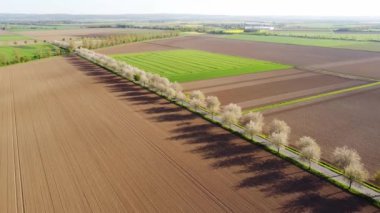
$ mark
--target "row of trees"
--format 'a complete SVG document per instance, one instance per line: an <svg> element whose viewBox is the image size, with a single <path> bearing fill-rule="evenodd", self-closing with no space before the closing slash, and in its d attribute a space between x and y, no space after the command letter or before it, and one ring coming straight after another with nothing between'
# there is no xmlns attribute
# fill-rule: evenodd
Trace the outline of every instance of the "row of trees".
<svg viewBox="0 0 380 213"><path fill-rule="evenodd" d="M178 36L180 34L176 31L158 31L160 32L138 33L134 33L122 35L115 35L95 37L91 37L83 38L78 41L70 41L71 46L72 45L79 46L88 49L94 49L122 44L136 42L153 39L158 39L174 37Z"/></svg>
<svg viewBox="0 0 380 213"><path fill-rule="evenodd" d="M181 104L186 107L190 106L197 112L203 114L210 115L213 121L220 122L228 128L233 129L238 126L244 130L244 134L251 138L258 135L267 135L269 142L280 152L281 148L288 146L291 129L284 121L275 119L266 126L264 122L264 116L259 112L251 112L243 115L241 108L237 105L232 103L222 106L219 100L216 96L205 96L201 91L197 90L187 94L184 93L181 85L176 82L170 82L167 78L154 74L146 72L130 65L101 54L83 48L75 50L79 55L114 71L118 74L147 88L171 100ZM345 147L341 147L334 150L333 158L336 165L343 169L350 182L350 188L353 180L364 180L368 177L368 173L361 162L360 157L356 151ZM321 149L315 139L307 136L303 136L297 140L296 145L299 149L300 155L302 159L307 161L310 169L313 161L318 163L321 157Z"/></svg>
<svg viewBox="0 0 380 213"><path fill-rule="evenodd" d="M358 41L365 41L380 42L380 38L378 33L370 34L366 34L365 31L363 36L363 34L352 32L354 33L341 33L339 34L338 32L334 33L320 33L316 32L312 33L305 33L294 31L285 32L267 31L257 31L256 33L257 35L272 36L279 36L294 37L298 38L319 39L337 40Z"/></svg>
<svg viewBox="0 0 380 213"><path fill-rule="evenodd" d="M12 44L16 46L19 45L36 44L38 43L38 40L31 40L33 41L29 40L24 40L26 41L13 41ZM46 40L43 41L46 42Z"/></svg>

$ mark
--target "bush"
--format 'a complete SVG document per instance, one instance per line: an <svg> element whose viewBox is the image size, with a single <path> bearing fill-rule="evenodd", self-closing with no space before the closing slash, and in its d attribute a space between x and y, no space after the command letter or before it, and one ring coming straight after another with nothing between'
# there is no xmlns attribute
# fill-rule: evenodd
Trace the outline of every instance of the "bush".
<svg viewBox="0 0 380 213"><path fill-rule="evenodd" d="M345 168L354 163L358 163L361 161L361 157L359 155L356 150L348 148L347 146L342 146L344 147L338 147L334 150L333 155L333 160L336 165L340 168L345 170L347 169Z"/></svg>
<svg viewBox="0 0 380 213"><path fill-rule="evenodd" d="M288 136L290 134L291 130L289 126L287 125L285 121L281 121L281 120L274 119L269 125L268 131L268 135L272 135L274 133L283 133L287 135Z"/></svg>
<svg viewBox="0 0 380 213"><path fill-rule="evenodd" d="M141 77L139 74L135 74L134 77L135 82L136 81L140 81Z"/></svg>

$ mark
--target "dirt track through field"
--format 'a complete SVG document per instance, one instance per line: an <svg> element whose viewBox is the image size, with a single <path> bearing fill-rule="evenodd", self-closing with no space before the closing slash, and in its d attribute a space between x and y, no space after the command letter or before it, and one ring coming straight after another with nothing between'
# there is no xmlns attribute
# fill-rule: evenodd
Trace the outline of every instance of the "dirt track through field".
<svg viewBox="0 0 380 213"><path fill-rule="evenodd" d="M362 200L352 196L335 187L256 147L180 108L105 71L81 59L74 57L55 57L0 69L1 104L0 153L0 212L130 212L134 211L163 212L221 212L225 211L248 212L345 211L365 211L372 212L377 210Z"/></svg>

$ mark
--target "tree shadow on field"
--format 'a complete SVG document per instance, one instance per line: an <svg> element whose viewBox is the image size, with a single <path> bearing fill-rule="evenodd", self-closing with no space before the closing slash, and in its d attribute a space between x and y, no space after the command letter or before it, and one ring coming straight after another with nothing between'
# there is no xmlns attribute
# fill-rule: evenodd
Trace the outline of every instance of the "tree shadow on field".
<svg viewBox="0 0 380 213"><path fill-rule="evenodd" d="M81 71L92 78L98 83L105 85L111 92L116 93L119 98L127 100L132 102L132 103L137 105L144 104L158 103L161 98L158 96L153 94L146 90L142 89L136 85L106 70L101 67L94 64L90 62L74 56L67 56L66 58L71 64L75 66Z"/></svg>
<svg viewBox="0 0 380 213"><path fill-rule="evenodd" d="M122 100L126 101L130 104L138 105L143 109L138 113L144 113L154 124L168 123L170 127L168 140L174 143L180 143L189 147L190 152L201 156L205 161L210 163L212 169L230 170L238 181L235 185L234 190L250 190L259 197L248 197L247 200L254 199L276 199L280 208L271 207L273 211L292 212L302 212L306 211L317 212L346 212L359 211L364 207L370 205L365 201L348 194L317 177L309 174L292 165L288 162L275 156L256 145L248 143L237 136L209 122L203 120L197 115L181 108L160 97L129 82L89 62L74 56L65 58L84 73L94 79L96 83L102 84Z"/></svg>

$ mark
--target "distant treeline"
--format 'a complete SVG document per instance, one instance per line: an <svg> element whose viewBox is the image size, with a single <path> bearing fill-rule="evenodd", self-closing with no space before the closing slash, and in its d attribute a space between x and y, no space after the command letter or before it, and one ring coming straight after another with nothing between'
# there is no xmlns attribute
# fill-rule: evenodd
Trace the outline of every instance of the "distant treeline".
<svg viewBox="0 0 380 213"><path fill-rule="evenodd" d="M175 31L164 31L162 32L156 32L140 33L135 33L124 35L115 35L95 37L82 38L80 42L79 46L89 49L94 49L122 44L123 44L142 41L146 40L157 39L167 38L179 36L179 32ZM70 44L70 48L74 49L79 44L75 41L71 41Z"/></svg>
<svg viewBox="0 0 380 213"><path fill-rule="evenodd" d="M164 30L168 30L186 32L192 32L196 31L198 32L204 30L204 27L196 26L195 27L189 26L168 25L142 25L124 24L120 24L115 26L118 28L128 28L141 29L145 29Z"/></svg>
<svg viewBox="0 0 380 213"><path fill-rule="evenodd" d="M124 24L120 24L115 26L118 28L125 28L144 29L163 30L167 30L185 32L193 32L206 33L215 30L215 28L214 27L200 26L192 26L182 25L184 26L176 25L142 25Z"/></svg>
<svg viewBox="0 0 380 213"><path fill-rule="evenodd" d="M361 32L357 31L356 34L352 31L333 31L333 33L321 33L317 32L313 33L299 33L295 31L295 32L284 33L272 31L266 31L260 30L258 31L250 33L254 35L268 36L272 36L293 37L298 38L319 39L337 40L354 41L363 41L376 42L380 42L380 36L379 38L380 32L379 34L373 33L375 34L368 34ZM372 37L369 35L373 35Z"/></svg>

